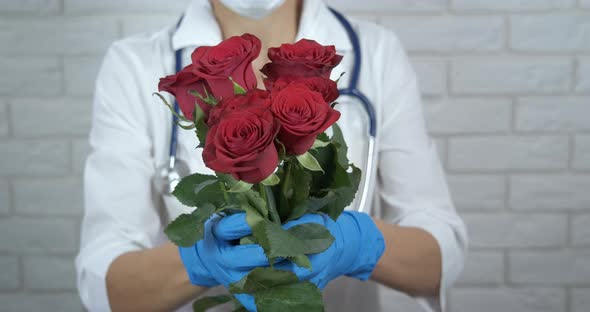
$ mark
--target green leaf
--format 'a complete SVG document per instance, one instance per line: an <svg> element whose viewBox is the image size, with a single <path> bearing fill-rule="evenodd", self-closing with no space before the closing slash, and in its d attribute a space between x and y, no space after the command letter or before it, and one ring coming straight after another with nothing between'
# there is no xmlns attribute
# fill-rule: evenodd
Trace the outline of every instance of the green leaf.
<svg viewBox="0 0 590 312"><path fill-rule="evenodd" d="M345 208L352 203L356 195L360 181L361 173L360 169L351 164L352 170L350 173L340 171L340 175L335 175L332 185L332 189L337 199L320 209L320 211L324 212L330 216L335 221Z"/></svg>
<svg viewBox="0 0 590 312"><path fill-rule="evenodd" d="M323 311L323 302L321 292L313 283L307 282L300 282L297 277L293 272L289 271L276 270L271 268L260 267L253 270L239 281L230 285L229 290L232 294L245 293L254 296L258 312L270 312L283 311L292 312Z"/></svg>
<svg viewBox="0 0 590 312"><path fill-rule="evenodd" d="M253 228L253 233L257 241L263 248L267 256L271 261L276 258L281 257L292 257L304 254L307 248L305 242L300 239L281 227L279 224L266 220L260 225L261 231L257 233L255 233Z"/></svg>
<svg viewBox="0 0 590 312"><path fill-rule="evenodd" d="M229 295L218 295L216 296L211 296L198 299L193 303L193 311L196 312L204 312L209 309L218 305L224 304L231 301L233 296Z"/></svg>
<svg viewBox="0 0 590 312"><path fill-rule="evenodd" d="M205 204L190 214L182 214L169 224L164 231L170 241L179 246L186 247L190 247L203 238L204 232L204 224L211 216L215 211L215 207L210 204Z"/></svg>
<svg viewBox="0 0 590 312"><path fill-rule="evenodd" d="M229 77L229 78L233 85L234 94L238 95L242 95L247 93L247 91L241 86L232 79L232 77Z"/></svg>
<svg viewBox="0 0 590 312"><path fill-rule="evenodd" d="M195 105L195 112L194 110L195 118L195 122L194 120L196 134L199 141L199 143L198 147L204 147L207 135L209 129L205 122L205 114L201 107L196 102Z"/></svg>
<svg viewBox="0 0 590 312"><path fill-rule="evenodd" d="M278 286L291 284L300 282L299 280L293 272L289 271L278 270L266 267L256 267L240 280L234 283L230 284L229 291L233 294L241 293L254 294L257 292L270 289Z"/></svg>
<svg viewBox="0 0 590 312"><path fill-rule="evenodd" d="M329 145L331 143L328 141L324 141L317 139L314 142L314 143L311 148L314 149L325 147Z"/></svg>
<svg viewBox="0 0 590 312"><path fill-rule="evenodd" d="M297 266L310 269L311 271L312 267L311 263L309 259L306 255L297 255L299 256L290 257L286 258L296 264Z"/></svg>
<svg viewBox="0 0 590 312"><path fill-rule="evenodd" d="M225 203L224 192L218 183L217 177L210 175L205 175L198 173L193 174L182 178L172 193L182 204L192 207L198 207L206 203L210 203L217 207L222 207Z"/></svg>
<svg viewBox="0 0 590 312"><path fill-rule="evenodd" d="M244 245L255 244L257 243L254 237L255 236L250 235L248 236L242 237L239 242L240 245Z"/></svg>
<svg viewBox="0 0 590 312"><path fill-rule="evenodd" d="M231 187L228 191L228 192L233 193L240 193L245 192L251 189L253 185L253 184L248 183L243 181L239 181Z"/></svg>
<svg viewBox="0 0 590 312"><path fill-rule="evenodd" d="M317 212L319 211L327 205L328 205L337 200L338 198L335 192L331 190L325 193L322 197L310 197L307 203L309 212Z"/></svg>
<svg viewBox="0 0 590 312"><path fill-rule="evenodd" d="M330 137L329 139L328 135L324 132L320 133L316 138L318 140L325 142L330 142Z"/></svg>
<svg viewBox="0 0 590 312"><path fill-rule="evenodd" d="M320 211L328 214L331 218L336 219L341 214L345 207L351 203L356 195L360 181L361 171L353 165L348 165L348 160L346 157L346 146L340 130L337 125L334 128L334 134L332 138L332 143L327 147L310 151L316 158L324 170L326 174L321 174L317 172L311 172L312 176L310 195L307 206L308 211ZM350 172L346 169L351 168Z"/></svg>
<svg viewBox="0 0 590 312"><path fill-rule="evenodd" d="M290 175L290 184L288 187L288 203L289 211L286 220L291 220L296 219L308 212L308 203L312 178L311 173L297 163L294 162L289 164L291 166Z"/></svg>
<svg viewBox="0 0 590 312"><path fill-rule="evenodd" d="M266 201L257 193L252 189L248 191L244 193L243 193L246 197L249 203L266 219L268 219L269 215L269 211L268 210Z"/></svg>
<svg viewBox="0 0 590 312"><path fill-rule="evenodd" d="M335 239L331 234L328 229L321 225L316 223L305 223L294 226L287 231L305 243L306 247L305 254L313 254L322 252L329 248Z"/></svg>
<svg viewBox="0 0 590 312"><path fill-rule="evenodd" d="M270 175L267 178L260 182L264 185L267 186L272 186L276 185L280 182L280 178L275 174L274 173Z"/></svg>
<svg viewBox="0 0 590 312"><path fill-rule="evenodd" d="M312 282L301 282L299 283L279 286L258 292L254 296L258 312L274 312L278 311L285 312L323 312L324 310L321 291Z"/></svg>
<svg viewBox="0 0 590 312"><path fill-rule="evenodd" d="M337 149L338 163L344 168L348 168L349 161L347 155L348 148L345 141L341 130L337 123L333 123L332 128L333 134L331 140L335 145Z"/></svg>
<svg viewBox="0 0 590 312"><path fill-rule="evenodd" d="M307 152L304 154L296 156L297 159L302 166L307 169L313 171L319 171L324 172L324 171L317 160L316 159L311 153Z"/></svg>

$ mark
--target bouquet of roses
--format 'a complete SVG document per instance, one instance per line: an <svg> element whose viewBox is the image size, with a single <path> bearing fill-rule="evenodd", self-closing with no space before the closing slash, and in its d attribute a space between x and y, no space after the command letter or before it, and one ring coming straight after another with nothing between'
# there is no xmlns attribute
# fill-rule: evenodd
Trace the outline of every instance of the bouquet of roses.
<svg viewBox="0 0 590 312"><path fill-rule="evenodd" d="M267 52L270 62L261 69L266 90L259 89L251 62L260 55L261 41L253 35L245 34L222 41L219 45L198 47L192 54L192 63L176 74L160 79L159 89L175 96L183 115L177 114L180 128L196 131L205 166L215 171L215 176L198 173L183 177L172 194L184 205L197 208L190 214L183 214L169 224L165 231L170 240L179 246L192 246L204 237L206 221L215 215L225 216L238 212L245 212L252 235L241 238L236 244L260 244L271 266L256 268L242 279L228 286L232 294L247 294L253 297L258 311L323 311L321 291L312 283L299 280L294 273L273 268L279 262L290 261L297 266L312 270L308 255L325 251L335 240L325 226L315 223L303 223L285 230L281 225L309 213L325 214L335 220L353 200L360 181L361 171L347 160L347 145L336 122L341 114L333 107L338 96L337 81L330 80L331 71L342 59L333 46L323 46L314 41L304 39L294 44L284 44ZM218 296L197 300L194 304L195 311L202 311L214 305L231 301L231 296ZM175 115L174 109L160 94L156 93ZM323 132L332 126L332 137Z"/></svg>

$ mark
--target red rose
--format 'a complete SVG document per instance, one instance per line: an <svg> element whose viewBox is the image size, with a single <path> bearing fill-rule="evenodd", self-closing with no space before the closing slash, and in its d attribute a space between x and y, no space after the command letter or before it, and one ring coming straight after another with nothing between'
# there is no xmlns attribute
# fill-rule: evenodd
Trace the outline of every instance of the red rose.
<svg viewBox="0 0 590 312"><path fill-rule="evenodd" d="M318 134L324 131L339 119L340 113L329 106L320 93L313 91L302 85L293 84L286 87L272 96L271 101L271 109L276 118L281 122L281 128L278 135L279 140L284 144L288 154L295 155L299 155L303 154L309 150L313 144Z"/></svg>
<svg viewBox="0 0 590 312"><path fill-rule="evenodd" d="M206 83L203 79L193 74L189 65L176 74L164 77L159 80L158 91L165 91L175 96L180 109L185 117L193 121L194 117L195 103L198 103L205 113L206 115L211 108L211 106L194 97L194 96L188 93L190 90L194 90L203 94Z"/></svg>
<svg viewBox="0 0 590 312"><path fill-rule="evenodd" d="M209 90L214 97L219 100L233 95L233 84L228 78L230 77L237 83L246 89L252 89L256 87L257 81L253 69L251 65L252 61L258 57L261 49L261 42L256 36L249 34L231 37L223 41L218 46L203 46L196 49L191 55L192 63L192 73L197 76L203 78L207 83Z"/></svg>
<svg viewBox="0 0 590 312"><path fill-rule="evenodd" d="M274 92L280 91L289 85L296 84L302 85L308 88L313 91L321 93L324 99L327 103L331 103L339 97L339 93L336 82L332 81L331 79L320 77L307 77L293 80L289 78L280 78L275 81L271 90Z"/></svg>
<svg viewBox="0 0 590 312"><path fill-rule="evenodd" d="M227 105L232 107L223 111L223 116L209 129L203 153L203 159L207 167L215 171L230 174L236 179L250 183L259 183L275 171L278 165L278 154L274 142L280 126L267 106L247 103L249 96L238 95L233 99L228 99ZM240 101L245 102L240 105Z"/></svg>
<svg viewBox="0 0 590 312"><path fill-rule="evenodd" d="M245 95L237 95L223 99L215 106L210 111L206 123L210 127L217 123L224 115L238 109L245 109L253 106L266 108L268 109L270 105L269 96L269 92L258 89L253 89L248 91Z"/></svg>
<svg viewBox="0 0 590 312"><path fill-rule="evenodd" d="M337 54L334 46L323 46L312 40L303 39L293 44L283 44L278 48L269 48L268 56L271 62L266 64L261 70L267 77L267 85L271 85L280 77L294 77L298 78L307 77L320 77L329 78L332 70L336 66L340 63L342 56Z"/></svg>

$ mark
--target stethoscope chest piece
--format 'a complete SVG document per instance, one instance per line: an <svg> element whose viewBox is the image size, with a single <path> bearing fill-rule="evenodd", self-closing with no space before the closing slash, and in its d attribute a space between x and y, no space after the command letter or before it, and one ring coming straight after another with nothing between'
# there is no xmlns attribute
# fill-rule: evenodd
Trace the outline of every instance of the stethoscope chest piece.
<svg viewBox="0 0 590 312"><path fill-rule="evenodd" d="M175 157L171 157L168 163L158 168L157 177L155 182L155 186L162 194L169 195L173 192L175 188L182 178L190 174L190 170L187 164L183 161Z"/></svg>

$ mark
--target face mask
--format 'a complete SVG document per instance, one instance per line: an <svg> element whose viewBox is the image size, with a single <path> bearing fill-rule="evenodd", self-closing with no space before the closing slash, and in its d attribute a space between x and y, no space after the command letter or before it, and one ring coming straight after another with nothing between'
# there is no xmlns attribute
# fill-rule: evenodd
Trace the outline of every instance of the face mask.
<svg viewBox="0 0 590 312"><path fill-rule="evenodd" d="M242 16L254 19L260 19L272 13L276 9L282 5L286 0L220 0L222 4L236 13Z"/></svg>

